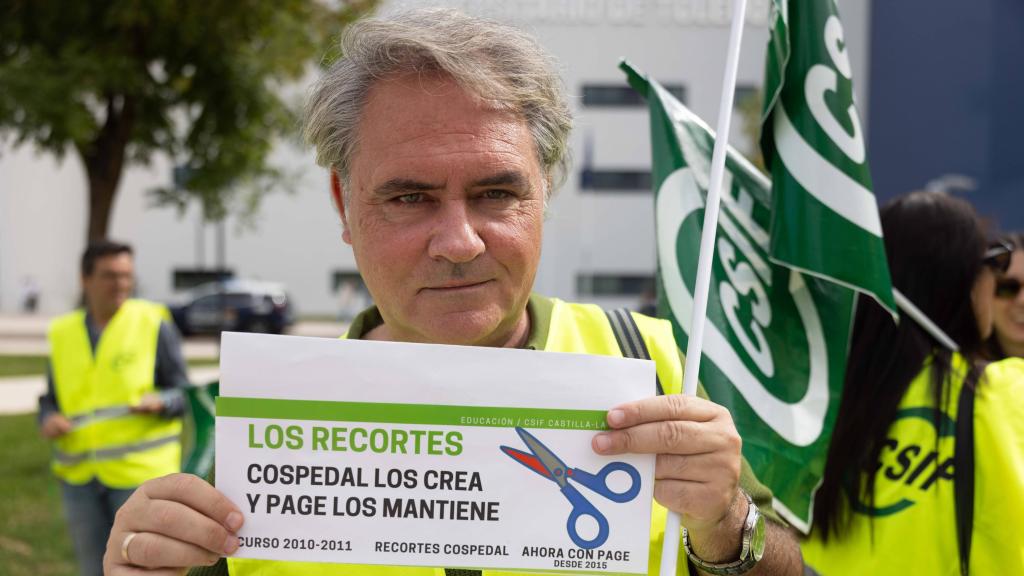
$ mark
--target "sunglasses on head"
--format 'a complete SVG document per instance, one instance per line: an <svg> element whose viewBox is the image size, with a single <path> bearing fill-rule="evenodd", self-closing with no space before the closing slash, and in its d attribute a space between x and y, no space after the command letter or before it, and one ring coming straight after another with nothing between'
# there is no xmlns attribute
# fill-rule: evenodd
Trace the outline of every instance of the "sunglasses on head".
<svg viewBox="0 0 1024 576"><path fill-rule="evenodd" d="M983 255L982 263L998 273L1006 273L1010 265L1013 252L1013 248L1009 243L1003 242L999 242L990 246Z"/></svg>
<svg viewBox="0 0 1024 576"><path fill-rule="evenodd" d="M1015 278L999 278L996 282L995 295L997 298L1006 299L1013 299L1017 297L1022 289L1022 285L1021 281Z"/></svg>

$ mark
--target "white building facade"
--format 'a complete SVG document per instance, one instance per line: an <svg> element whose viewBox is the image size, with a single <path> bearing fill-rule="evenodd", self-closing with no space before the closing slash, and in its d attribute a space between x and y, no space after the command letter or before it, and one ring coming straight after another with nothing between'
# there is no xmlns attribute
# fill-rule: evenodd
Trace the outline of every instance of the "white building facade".
<svg viewBox="0 0 1024 576"><path fill-rule="evenodd" d="M650 183L651 156L646 103L631 93L617 65L622 57L681 94L686 104L711 125L715 125L733 0L467 0L450 2L386 1L381 10L428 5L446 5L518 25L532 32L559 59L577 119L571 142L575 161L566 183L551 204L545 230L544 250L535 289L543 294L611 306L637 306L656 271L653 200ZM0 314L18 311L28 279L39 285L41 312L56 313L73 307L79 295L78 260L84 245L87 206L85 170L72 152L62 162L27 147L13 148L0 148ZM357 274L351 249L341 241L341 225L329 198L327 173L313 163L313 152L281 144L274 154L274 163L297 175L293 194L268 194L252 227L240 227L234 219L227 220L226 265L237 276L285 283L299 314L338 315L352 291L341 281ZM215 227L201 225L196 206L179 215L173 208L151 208L146 190L170 182L172 169L169 159L158 157L148 166L130 166L122 179L111 222L110 238L131 243L135 247L139 296L169 302L176 297L175 273L215 265ZM770 0L748 0L748 17L738 75L738 104L762 86ZM840 5L862 118L866 116L870 0L847 0ZM730 142L744 152L753 149L745 124L749 117L736 116Z"/></svg>

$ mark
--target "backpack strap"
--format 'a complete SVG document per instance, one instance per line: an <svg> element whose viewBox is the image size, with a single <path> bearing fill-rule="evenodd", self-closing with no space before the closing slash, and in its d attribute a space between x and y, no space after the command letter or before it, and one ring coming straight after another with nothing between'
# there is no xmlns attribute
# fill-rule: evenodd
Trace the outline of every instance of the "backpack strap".
<svg viewBox="0 0 1024 576"><path fill-rule="evenodd" d="M651 357L638 326L630 311L624 308L620 308L610 311L605 311L621 352L624 357L636 359L651 360ZM656 374L657 395L664 395L664 391L659 379Z"/></svg>
<svg viewBox="0 0 1024 576"><path fill-rule="evenodd" d="M969 572L973 525L975 481L974 430L975 377L969 376L962 387L959 397L957 415L954 459L954 493L957 529L957 538L960 561L960 576L967 576Z"/></svg>

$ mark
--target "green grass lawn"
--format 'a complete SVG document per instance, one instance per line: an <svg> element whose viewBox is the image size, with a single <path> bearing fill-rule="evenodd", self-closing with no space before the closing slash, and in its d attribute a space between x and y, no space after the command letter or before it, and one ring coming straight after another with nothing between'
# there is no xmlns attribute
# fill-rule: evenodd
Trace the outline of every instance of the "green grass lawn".
<svg viewBox="0 0 1024 576"><path fill-rule="evenodd" d="M47 365L47 356L37 355L0 355L0 378L5 377L30 376L45 374ZM216 366L219 361L215 358L187 359L187 364L190 368L209 366Z"/></svg>
<svg viewBox="0 0 1024 576"><path fill-rule="evenodd" d="M42 374L45 373L47 365L47 356L25 355L2 355L0 358L0 377L26 376Z"/></svg>
<svg viewBox="0 0 1024 576"><path fill-rule="evenodd" d="M37 432L34 414L10 416L0 416L0 459L3 464L3 472L0 476L0 567L0 573L12 576L73 576L76 571L72 549L61 511L59 486L49 470L49 447Z"/></svg>

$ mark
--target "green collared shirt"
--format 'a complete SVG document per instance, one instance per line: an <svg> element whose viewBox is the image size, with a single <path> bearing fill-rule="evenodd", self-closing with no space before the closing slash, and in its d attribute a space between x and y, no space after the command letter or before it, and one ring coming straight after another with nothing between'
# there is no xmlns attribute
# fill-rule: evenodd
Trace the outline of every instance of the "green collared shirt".
<svg viewBox="0 0 1024 576"><path fill-rule="evenodd" d="M530 332L524 348L534 350L543 350L547 342L554 306L553 301L549 298L535 294L531 294L528 302L527 309L530 319ZM348 330L347 337L351 339L364 339L366 334L385 323L377 306L372 306L359 314L352 322Z"/></svg>

